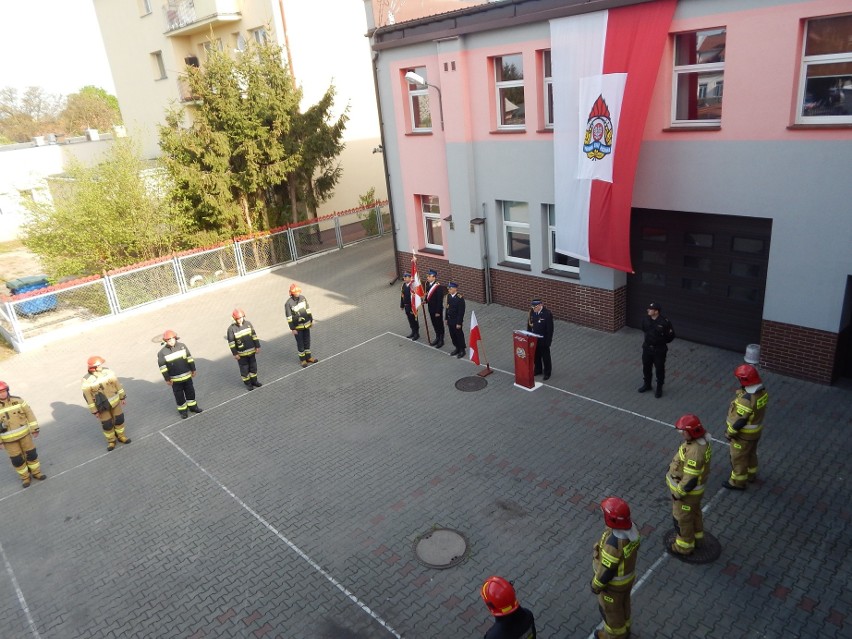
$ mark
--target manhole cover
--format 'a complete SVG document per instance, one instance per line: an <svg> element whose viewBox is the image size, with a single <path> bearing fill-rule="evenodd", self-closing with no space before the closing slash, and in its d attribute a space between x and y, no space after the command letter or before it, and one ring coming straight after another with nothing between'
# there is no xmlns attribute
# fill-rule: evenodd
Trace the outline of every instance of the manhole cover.
<svg viewBox="0 0 852 639"><path fill-rule="evenodd" d="M459 390L465 392L472 392L481 390L487 386L487 380L482 377L476 376L470 376L468 377L464 377L460 379L455 383L455 387Z"/></svg>
<svg viewBox="0 0 852 639"><path fill-rule="evenodd" d="M417 560L425 566L438 569L446 569L461 563L467 558L468 546L466 538L460 533L454 530L443 528L438 528L430 531L417 538L414 543L414 549Z"/></svg>
<svg viewBox="0 0 852 639"><path fill-rule="evenodd" d="M163 333L159 333L150 340L154 343L158 344L162 344L164 340L163 339Z"/></svg>
<svg viewBox="0 0 852 639"><path fill-rule="evenodd" d="M693 553L689 555L681 555L671 550L672 544L675 540L677 533L675 529L670 529L663 537L664 546L667 552L685 563L696 564L705 564L713 562L721 556L721 546L717 538L705 531L703 540L697 543Z"/></svg>

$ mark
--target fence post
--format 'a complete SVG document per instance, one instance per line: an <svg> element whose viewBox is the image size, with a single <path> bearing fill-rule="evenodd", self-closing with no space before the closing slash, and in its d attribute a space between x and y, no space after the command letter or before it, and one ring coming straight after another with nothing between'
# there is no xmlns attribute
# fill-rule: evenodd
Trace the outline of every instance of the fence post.
<svg viewBox="0 0 852 639"><path fill-rule="evenodd" d="M293 257L293 261L297 261L299 256L298 256L293 229L289 228L286 231L291 254Z"/></svg>
<svg viewBox="0 0 852 639"><path fill-rule="evenodd" d="M13 332L14 338L18 343L22 351L25 339L19 323L13 302L7 300L6 304L7 308L7 312Z"/></svg>
<svg viewBox="0 0 852 639"><path fill-rule="evenodd" d="M340 226L340 218L337 216L334 217L335 231L335 235L337 243L339 249L344 247L343 241L342 234Z"/></svg>
<svg viewBox="0 0 852 639"><path fill-rule="evenodd" d="M104 287L111 314L117 315L121 313L121 308L111 275L105 274L102 281L104 282Z"/></svg>
<svg viewBox="0 0 852 639"><path fill-rule="evenodd" d="M173 256L172 260L173 270L179 289L179 293L183 294L187 293L187 286L182 264L180 260L177 256Z"/></svg>
<svg viewBox="0 0 852 639"><path fill-rule="evenodd" d="M234 251L237 268L238 276L243 277L247 275L247 270L244 261L241 249L241 243L237 241L234 241L232 246Z"/></svg>
<svg viewBox="0 0 852 639"><path fill-rule="evenodd" d="M378 236L380 237L384 235L383 222L380 205L379 207L378 203L374 208L374 213L376 217L377 221Z"/></svg>

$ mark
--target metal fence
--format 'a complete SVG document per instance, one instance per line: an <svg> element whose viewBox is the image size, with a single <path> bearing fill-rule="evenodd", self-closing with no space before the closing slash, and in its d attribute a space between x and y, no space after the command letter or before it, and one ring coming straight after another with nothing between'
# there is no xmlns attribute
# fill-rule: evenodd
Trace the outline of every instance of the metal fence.
<svg viewBox="0 0 852 639"><path fill-rule="evenodd" d="M102 276L96 276L4 298L0 306L0 334L20 353L29 345L58 337L58 332L78 329L87 322L122 313L167 298L188 294L199 288L218 286L239 277L342 247L391 232L389 212L385 203L334 214L246 239L235 240L219 246L185 252L159 261L126 267Z"/></svg>

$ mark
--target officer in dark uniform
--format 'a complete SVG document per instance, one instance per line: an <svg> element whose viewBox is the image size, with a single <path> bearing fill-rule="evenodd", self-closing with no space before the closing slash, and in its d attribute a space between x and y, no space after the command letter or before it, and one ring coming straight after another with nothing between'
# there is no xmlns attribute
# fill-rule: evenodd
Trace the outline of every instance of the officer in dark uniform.
<svg viewBox="0 0 852 639"><path fill-rule="evenodd" d="M445 333L444 324L444 298L446 294L446 288L437 281L437 272L431 268L427 273L426 292L426 301L432 325L435 331L435 339L429 344L437 348L442 348L444 344L444 337Z"/></svg>
<svg viewBox="0 0 852 639"><path fill-rule="evenodd" d="M550 349L554 328L553 316L550 310L544 307L541 299L534 299L531 303L531 309L528 317L527 330L540 336L537 341L534 359L534 375L542 374L545 381L551 377L552 367Z"/></svg>
<svg viewBox="0 0 852 639"><path fill-rule="evenodd" d="M662 397L662 391L665 380L665 363L668 349L667 344L674 340L675 334L671 322L661 314L662 308L657 302L651 302L647 309L647 316L643 319L641 327L644 334L644 339L642 351L643 377L643 385L637 390L640 394L652 389L652 366L656 373L657 384L655 394L656 399Z"/></svg>
<svg viewBox="0 0 852 639"><path fill-rule="evenodd" d="M400 308L404 310L410 327L410 334L406 337L416 342L419 338L419 322L417 317L412 310L411 287L412 283L412 275L408 272L403 273L403 283L401 287L401 291Z"/></svg>
<svg viewBox="0 0 852 639"><path fill-rule="evenodd" d="M448 294L446 298L446 321L451 340L454 346L454 350L450 354L461 358L465 355L467 348L463 328L463 323L465 311L465 301L462 295L458 291L458 285L454 282L448 282Z"/></svg>

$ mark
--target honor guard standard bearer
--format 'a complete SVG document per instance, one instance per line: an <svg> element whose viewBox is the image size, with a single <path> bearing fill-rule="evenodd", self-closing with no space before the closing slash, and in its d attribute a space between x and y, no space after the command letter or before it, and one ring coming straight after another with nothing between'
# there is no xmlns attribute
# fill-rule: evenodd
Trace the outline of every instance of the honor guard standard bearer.
<svg viewBox="0 0 852 639"><path fill-rule="evenodd" d="M27 403L20 397L14 396L9 393L9 386L4 382L0 381L0 447L5 447L14 468L22 482L23 488L29 487L32 479L44 480L48 477L41 472L38 456L33 440L39 433L39 427L33 412Z"/></svg>
<svg viewBox="0 0 852 639"><path fill-rule="evenodd" d="M458 285L454 282L448 282L448 294L446 298L446 321L451 340L454 346L454 350L449 354L462 358L467 352L467 348L463 330L463 323L465 311L465 301L462 295L458 293Z"/></svg>
<svg viewBox="0 0 852 639"><path fill-rule="evenodd" d="M764 422L768 400L768 394L756 369L752 365L744 364L735 369L734 374L741 384L741 389L736 391L736 395L729 408L727 419L726 437L730 443L730 457L732 470L729 480L722 486L735 490L745 490L747 483L755 481L758 470L757 448Z"/></svg>
<svg viewBox="0 0 852 639"><path fill-rule="evenodd" d="M480 595L494 618L494 623L485 635L485 639L535 639L537 635L532 612L520 606L514 588L510 582L499 576L492 576L487 579L481 588Z"/></svg>
<svg viewBox="0 0 852 639"><path fill-rule="evenodd" d="M310 331L313 321L312 313L305 297L301 295L301 288L293 282L289 289L289 297L285 304L285 317L292 334L296 340L300 364L303 368L318 361L311 355L311 335Z"/></svg>
<svg viewBox="0 0 852 639"><path fill-rule="evenodd" d="M594 574L591 584L591 591L597 595L600 612L604 623L604 629L594 632L597 639L619 639L629 636L631 625L630 595L635 579L635 569L640 541L639 533L632 521L628 504L620 498L611 497L600 502L606 528L593 549L593 566Z"/></svg>
<svg viewBox="0 0 852 639"><path fill-rule="evenodd" d="M419 338L419 322L417 317L412 310L411 287L412 283L412 275L408 272L403 273L403 283L401 286L401 291L400 308L404 310L410 327L410 334L405 337L417 341Z"/></svg>
<svg viewBox="0 0 852 639"><path fill-rule="evenodd" d="M158 352L158 363L162 374L166 382L172 389L181 418L186 419L188 416L188 412L201 413L202 409L196 404L195 391L193 382L196 372L195 362L189 350L185 345L177 341L178 337L174 331L168 330L163 333L164 347Z"/></svg>
<svg viewBox="0 0 852 639"><path fill-rule="evenodd" d="M678 534L670 549L677 554L688 555L694 551L696 543L700 544L704 537L701 507L706 481L710 471L711 451L710 442L705 429L697 416L692 414L687 414L678 419L675 426L683 435L684 441L672 459L666 479L672 500L672 513Z"/></svg>
<svg viewBox="0 0 852 639"><path fill-rule="evenodd" d="M427 273L426 292L426 305L427 305L431 322L435 331L435 339L429 344L437 348L442 348L444 344L444 336L445 334L443 313L444 309L444 298L446 294L446 288L437 281L437 272L431 268Z"/></svg>
<svg viewBox="0 0 852 639"><path fill-rule="evenodd" d="M116 441L126 444L131 443L131 439L125 435L125 417L123 411L123 407L126 402L126 395L122 385L113 371L103 366L105 360L98 356L93 356L87 361L88 372L82 381L82 391L84 400L92 414L100 421L107 444L107 451L115 450Z"/></svg>
<svg viewBox="0 0 852 639"><path fill-rule="evenodd" d="M232 313L233 323L228 327L227 336L229 347L238 364L242 380L249 391L262 386L257 377L257 366L256 355L260 353L261 345L253 326L245 317L243 309L235 309Z"/></svg>

